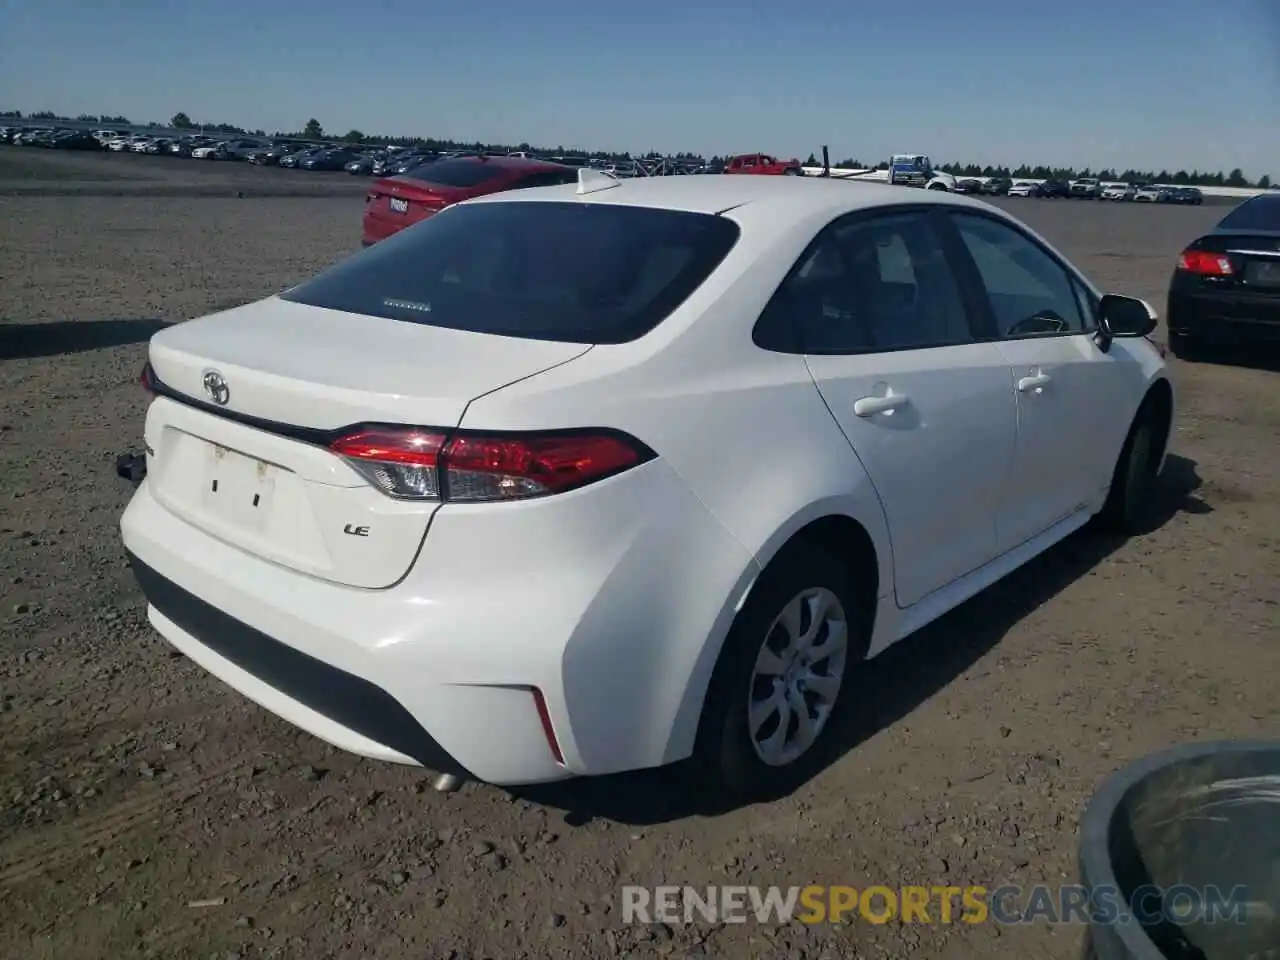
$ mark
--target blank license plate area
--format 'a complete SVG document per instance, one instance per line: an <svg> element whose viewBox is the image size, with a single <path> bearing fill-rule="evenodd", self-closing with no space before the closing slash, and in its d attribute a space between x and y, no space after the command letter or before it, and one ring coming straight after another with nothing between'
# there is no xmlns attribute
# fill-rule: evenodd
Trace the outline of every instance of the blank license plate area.
<svg viewBox="0 0 1280 960"><path fill-rule="evenodd" d="M409 204L407 200L399 198L391 198L389 202L390 208L392 212L401 213L407 213Z"/></svg>
<svg viewBox="0 0 1280 960"><path fill-rule="evenodd" d="M1247 264L1246 269L1246 282L1252 285L1264 287L1275 287L1280 288L1280 259L1273 261L1254 261Z"/></svg>
<svg viewBox="0 0 1280 960"><path fill-rule="evenodd" d="M203 488L200 495L201 505L206 512L240 528L260 532L266 527L276 505L278 487L290 477L290 473L276 466L207 441L202 441L205 451L205 468L203 472Z"/></svg>

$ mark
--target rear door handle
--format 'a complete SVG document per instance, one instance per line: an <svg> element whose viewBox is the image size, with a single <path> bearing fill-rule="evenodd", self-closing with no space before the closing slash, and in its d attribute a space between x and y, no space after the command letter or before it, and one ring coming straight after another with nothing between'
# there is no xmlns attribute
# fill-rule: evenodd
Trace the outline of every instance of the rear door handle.
<svg viewBox="0 0 1280 960"><path fill-rule="evenodd" d="M1017 383L1017 388L1019 392L1030 392L1039 389L1050 382L1050 377L1042 372L1037 374L1019 379Z"/></svg>
<svg viewBox="0 0 1280 960"><path fill-rule="evenodd" d="M879 413L892 411L904 406L909 402L909 397L899 394L863 397L855 401L853 408L855 415L861 418L869 418Z"/></svg>

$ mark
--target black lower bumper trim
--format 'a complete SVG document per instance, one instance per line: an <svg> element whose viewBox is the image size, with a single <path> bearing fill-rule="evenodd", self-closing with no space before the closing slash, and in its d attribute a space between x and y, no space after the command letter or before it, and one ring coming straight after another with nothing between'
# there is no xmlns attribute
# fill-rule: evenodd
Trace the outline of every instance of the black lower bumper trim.
<svg viewBox="0 0 1280 960"><path fill-rule="evenodd" d="M148 603L201 643L276 690L346 728L409 757L433 771L472 777L390 693L369 681L343 671L291 647L229 616L166 578L128 552L129 563Z"/></svg>
<svg viewBox="0 0 1280 960"><path fill-rule="evenodd" d="M116 460L116 472L119 477L127 480L135 486L139 486L146 475L147 462L145 455L129 453L118 456Z"/></svg>

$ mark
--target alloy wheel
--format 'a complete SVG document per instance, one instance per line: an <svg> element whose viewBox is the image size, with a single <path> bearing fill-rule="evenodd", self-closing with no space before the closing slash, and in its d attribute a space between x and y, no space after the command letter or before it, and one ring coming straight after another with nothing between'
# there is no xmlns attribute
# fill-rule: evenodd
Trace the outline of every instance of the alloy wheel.
<svg viewBox="0 0 1280 960"><path fill-rule="evenodd" d="M848 650L847 617L837 594L825 588L813 588L798 593L784 606L767 631L759 651L749 685L748 704L748 732L759 760L770 767L781 767L795 762L813 746L829 720L841 689Z"/></svg>

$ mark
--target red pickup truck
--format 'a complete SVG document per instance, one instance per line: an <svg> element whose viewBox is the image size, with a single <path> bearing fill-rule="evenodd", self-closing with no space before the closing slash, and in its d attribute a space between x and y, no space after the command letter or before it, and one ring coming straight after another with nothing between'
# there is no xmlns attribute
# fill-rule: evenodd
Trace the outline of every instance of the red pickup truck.
<svg viewBox="0 0 1280 960"><path fill-rule="evenodd" d="M777 175L804 176L801 162L797 159L781 160L769 155L761 154L736 155L728 160L724 169L724 174Z"/></svg>

